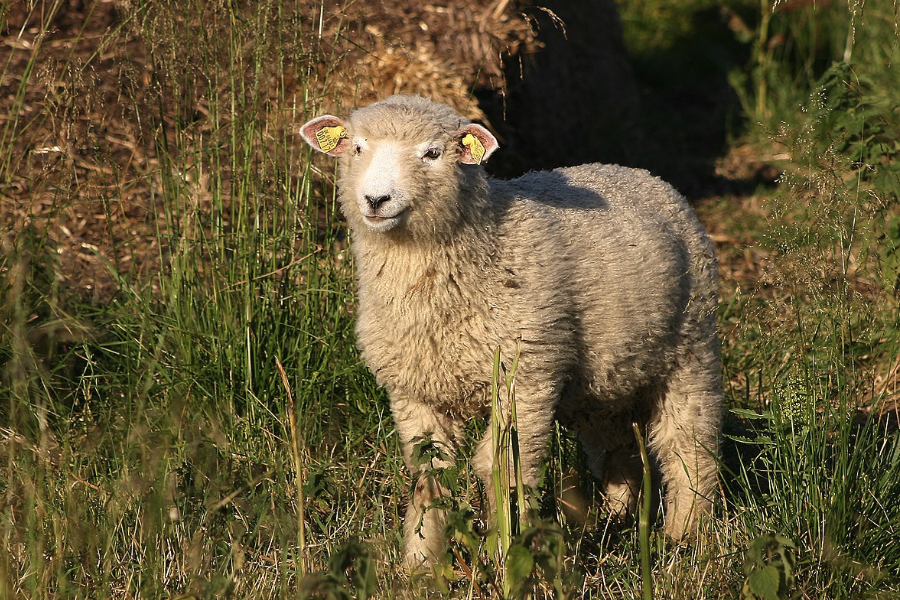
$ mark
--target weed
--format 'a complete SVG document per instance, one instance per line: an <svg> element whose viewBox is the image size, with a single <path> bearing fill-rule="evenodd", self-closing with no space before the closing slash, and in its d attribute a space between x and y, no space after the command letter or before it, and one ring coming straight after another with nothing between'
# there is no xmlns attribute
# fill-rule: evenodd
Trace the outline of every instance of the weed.
<svg viewBox="0 0 900 600"><path fill-rule="evenodd" d="M642 585L642 595L645 600L652 600L653 596L650 543L650 527L653 493L651 464L645 442L645 436L641 431L640 425L636 422L632 423L635 437L638 445L642 463L642 486L639 498L639 527Z"/></svg>
<svg viewBox="0 0 900 600"><path fill-rule="evenodd" d="M794 581L793 571L795 562L793 551L796 547L791 540L775 534L769 534L755 539L751 542L745 560L745 572L747 577L741 591L741 597L746 600L779 600L787 597L789 590L793 587Z"/></svg>
<svg viewBox="0 0 900 600"><path fill-rule="evenodd" d="M330 557L327 571L311 574L301 579L300 586L300 598L320 598L326 600L365 600L373 596L376 591L375 559L370 548L356 541L351 541L340 546Z"/></svg>

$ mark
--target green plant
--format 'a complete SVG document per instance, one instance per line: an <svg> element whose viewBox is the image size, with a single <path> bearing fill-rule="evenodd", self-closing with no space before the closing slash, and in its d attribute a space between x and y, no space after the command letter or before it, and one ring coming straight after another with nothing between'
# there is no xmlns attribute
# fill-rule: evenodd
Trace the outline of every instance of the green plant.
<svg viewBox="0 0 900 600"><path fill-rule="evenodd" d="M888 499L900 486L900 464L897 460L898 433L888 432L876 414L857 421L847 403L847 390L831 391L825 381L814 379L809 371L803 375L780 375L763 413L741 410L734 412L750 420L754 437L734 437L737 442L756 449L747 462L742 462L735 481L756 518L747 524L749 532L756 532L746 556L743 594L749 598L786 598L804 577L828 579L829 573L844 572L854 577L832 581L830 593L837 597L881 583L888 583L900 575L900 553L884 551L891 535L882 525L895 522L900 514Z"/></svg>
<svg viewBox="0 0 900 600"><path fill-rule="evenodd" d="M512 367L506 375L505 383L500 379L501 369L500 347L494 352L491 391L491 423L490 428L493 444L492 486L496 507L496 562L500 576L503 597L509 597L513 584L507 563L513 537L517 532L521 522L527 516L525 491L518 452L518 434L515 404L515 377L518 361L518 354L514 357ZM512 573L522 573L520 561L513 560ZM502 403L501 392L505 387L506 405Z"/></svg>
<svg viewBox="0 0 900 600"><path fill-rule="evenodd" d="M876 240L881 248L880 257L881 282L885 289L896 297L900 292L900 217L890 217L885 224L883 231Z"/></svg>
<svg viewBox="0 0 900 600"><path fill-rule="evenodd" d="M632 423L635 438L638 444L642 465L642 487L640 495L640 502L638 510L642 583L642 595L645 600L652 600L653 596L650 547L650 526L653 495L652 484L652 472L650 460L640 425L636 422Z"/></svg>
<svg viewBox="0 0 900 600"><path fill-rule="evenodd" d="M501 362L500 348L496 348L493 359L491 422L491 433L494 443L492 480L496 509L496 542L493 534L488 538L487 547L494 555L495 572L499 573L499 587L503 598L519 598L530 597L536 587L543 583L550 584L554 598L567 597L564 582L564 542L561 529L553 525L542 523L537 514L535 492L524 485L519 457L515 381L519 355L517 351L507 372L503 369L505 377L501 379Z"/></svg>
<svg viewBox="0 0 900 600"><path fill-rule="evenodd" d="M814 91L823 75L833 63L854 61L867 64L867 70L877 77L880 83L889 88L894 87L890 73L898 48L896 37L897 23L892 17L897 8L896 0L884 0L865 3L854 0L824 4L775 0L759 0L751 18L746 18L746 3L735 3L725 9L732 31L739 40L752 45L749 64L729 71L729 79L740 99L746 115L774 130L780 122L792 122L797 106L803 103L806 95Z"/></svg>
<svg viewBox="0 0 900 600"><path fill-rule="evenodd" d="M365 600L375 595L377 586L375 562L371 549L355 540L343 544L333 552L328 562L327 571L307 575L300 582L300 598L319 598L325 600Z"/></svg>
<svg viewBox="0 0 900 600"><path fill-rule="evenodd" d="M537 591L559 599L569 595L565 574L565 539L562 529L541 519L538 515L537 491L529 488L522 481L518 450L517 421L515 402L515 376L519 355L514 356L510 369L506 371L498 348L493 355L492 414L489 433L494 441L494 460L491 483L494 495L494 513L486 516L491 528L484 530L476 525L474 509L461 497L459 467L430 467L425 474L435 478L448 492L448 496L436 499L431 508L446 510L448 514L447 535L451 542L443 563L432 567L438 588L449 594L450 583L458 579L453 570L454 561L463 570L470 592L477 592L480 597L523 598L533 597ZM430 440L426 439L416 444L414 453L420 465L439 465L446 457L444 451Z"/></svg>
<svg viewBox="0 0 900 600"><path fill-rule="evenodd" d="M769 534L755 538L747 550L744 567L746 579L741 590L741 598L747 600L780 600L788 597L790 591L794 584L794 577L793 573L795 561L793 553L796 547L790 539L774 534Z"/></svg>

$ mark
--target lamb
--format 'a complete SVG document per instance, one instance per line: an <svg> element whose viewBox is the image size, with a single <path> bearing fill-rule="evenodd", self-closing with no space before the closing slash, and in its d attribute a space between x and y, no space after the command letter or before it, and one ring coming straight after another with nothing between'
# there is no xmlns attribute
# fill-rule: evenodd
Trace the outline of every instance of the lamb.
<svg viewBox="0 0 900 600"><path fill-rule="evenodd" d="M443 546L444 512L429 505L449 492L414 459L414 444L428 437L448 452L443 467L453 463L466 421L490 415L491 353L498 346L506 358L519 351L516 385L520 459L524 484L536 487L555 418L576 434L612 508L633 510L642 472L630 423L645 423L665 491L665 532L677 541L695 529L700 514L709 513L716 485L716 451L721 418L722 386L715 314L717 306L717 263L711 242L687 202L671 186L641 170L597 164L530 173L510 181L488 178L482 165L499 146L490 131L456 114L452 108L420 97L394 96L353 112L347 120L327 114L311 120L299 129L304 140L317 150L338 158L338 200L350 228L358 278L357 334L362 357L380 385L387 389L406 464L415 479L405 521L405 562L412 569L436 560ZM491 497L492 435L489 429L471 461Z"/></svg>

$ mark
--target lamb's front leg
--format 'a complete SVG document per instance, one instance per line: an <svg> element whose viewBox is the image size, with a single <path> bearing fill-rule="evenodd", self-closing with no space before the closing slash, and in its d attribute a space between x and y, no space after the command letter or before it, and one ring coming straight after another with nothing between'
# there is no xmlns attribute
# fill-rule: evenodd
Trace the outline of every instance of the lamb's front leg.
<svg viewBox="0 0 900 600"><path fill-rule="evenodd" d="M405 565L411 571L424 565L437 561L445 545L444 532L446 521L446 510L435 506L435 501L448 496L450 492L439 482L436 470L454 467L457 441L461 432L461 426L445 415L439 414L423 403L402 399L392 401L392 409L403 449L404 460L414 481L404 523Z"/></svg>

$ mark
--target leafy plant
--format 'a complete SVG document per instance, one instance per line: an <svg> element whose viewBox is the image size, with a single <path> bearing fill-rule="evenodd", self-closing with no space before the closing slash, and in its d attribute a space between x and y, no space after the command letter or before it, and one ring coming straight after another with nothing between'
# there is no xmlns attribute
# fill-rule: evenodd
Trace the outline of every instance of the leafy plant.
<svg viewBox="0 0 900 600"><path fill-rule="evenodd" d="M303 578L300 583L300 597L304 599L343 600L366 600L375 594L377 584L375 562L371 549L366 545L356 541L343 543L331 556L328 562L328 568L325 572L312 573Z"/></svg>
<svg viewBox="0 0 900 600"><path fill-rule="evenodd" d="M835 62L817 82L805 111L808 119L801 133L807 143L802 147L806 154L800 154L805 161L821 160L823 156L837 154L847 159L846 168L854 176L845 182L849 190L873 195L873 202L877 208L895 205L900 197L900 107L900 103L883 93L865 75L863 70L848 62Z"/></svg>
<svg viewBox="0 0 900 600"><path fill-rule="evenodd" d="M881 249L879 253L881 282L885 289L896 297L900 294L900 217L894 216L887 221L882 232L877 239L878 244Z"/></svg>
<svg viewBox="0 0 900 600"><path fill-rule="evenodd" d="M745 600L783 600L789 597L789 593L794 584L795 544L789 539L776 534L768 534L754 539L747 550L744 567L746 578L741 590L741 598Z"/></svg>
<svg viewBox="0 0 900 600"><path fill-rule="evenodd" d="M499 349L494 353L492 387L493 407L489 433L494 441L494 461L492 472L495 512L487 516L489 528L479 527L472 506L460 497L460 468L438 466L447 458L444 450L430 439L419 440L414 447L417 464L430 466L422 475L433 477L449 492L448 496L436 499L430 508L446 510L448 514L446 533L451 542L443 563L432 566L438 588L449 594L451 584L459 579L453 569L454 562L463 571L470 593L477 592L480 597L529 598L543 594L548 597L566 598L570 592L565 566L567 544L562 528L540 518L538 514L539 501L537 491L525 486L522 480L519 457L515 400L515 378L518 356L514 357L508 373L503 367Z"/></svg>

